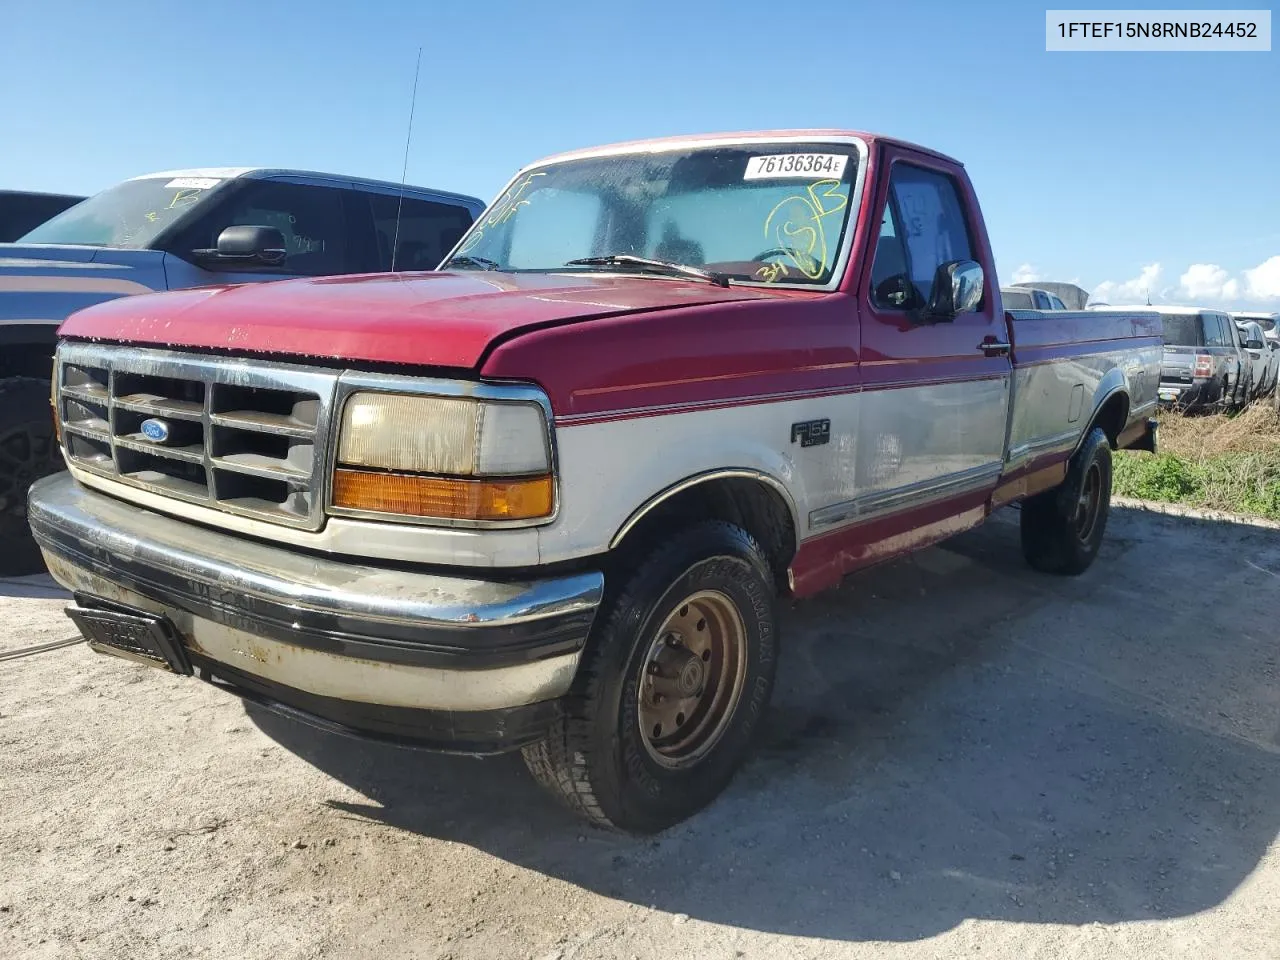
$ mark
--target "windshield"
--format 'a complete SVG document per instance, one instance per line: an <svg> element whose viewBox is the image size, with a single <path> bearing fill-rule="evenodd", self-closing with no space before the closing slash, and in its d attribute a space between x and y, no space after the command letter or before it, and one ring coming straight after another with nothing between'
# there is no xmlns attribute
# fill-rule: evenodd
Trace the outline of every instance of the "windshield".
<svg viewBox="0 0 1280 960"><path fill-rule="evenodd" d="M148 248L159 234L209 196L219 185L228 182L217 178L189 177L168 178L160 177L125 181L79 203L25 234L18 242L25 243L84 245L139 249Z"/></svg>
<svg viewBox="0 0 1280 960"><path fill-rule="evenodd" d="M646 273L651 269L637 263L570 264L574 259L602 257L640 257L698 267L738 281L819 285L830 282L845 235L858 155L852 144L772 143L587 158L552 164L520 176L475 225L443 268L515 271L596 271Z"/></svg>
<svg viewBox="0 0 1280 960"><path fill-rule="evenodd" d="M1200 346L1204 345L1201 326L1201 318L1196 315L1180 315L1162 314L1163 338L1165 344L1181 346Z"/></svg>

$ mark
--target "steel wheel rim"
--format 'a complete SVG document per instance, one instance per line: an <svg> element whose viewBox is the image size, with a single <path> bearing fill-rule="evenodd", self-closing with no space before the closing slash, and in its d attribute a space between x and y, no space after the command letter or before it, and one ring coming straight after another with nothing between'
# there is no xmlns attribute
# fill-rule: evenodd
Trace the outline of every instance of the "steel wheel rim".
<svg viewBox="0 0 1280 960"><path fill-rule="evenodd" d="M1092 463L1083 480L1074 518L1077 535L1082 543L1090 539L1097 521L1101 497L1101 471L1097 464Z"/></svg>
<svg viewBox="0 0 1280 960"><path fill-rule="evenodd" d="M706 756L723 736L741 698L746 671L747 647L745 623L735 603L721 591L707 590L694 593L677 603L657 630L646 651L638 692L638 715L641 739L651 760L671 770L692 765Z"/></svg>

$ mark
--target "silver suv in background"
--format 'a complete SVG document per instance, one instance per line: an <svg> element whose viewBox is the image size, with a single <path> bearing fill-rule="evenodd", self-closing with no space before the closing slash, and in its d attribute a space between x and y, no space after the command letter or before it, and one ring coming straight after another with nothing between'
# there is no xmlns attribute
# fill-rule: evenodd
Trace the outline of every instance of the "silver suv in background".
<svg viewBox="0 0 1280 960"><path fill-rule="evenodd" d="M1245 350L1235 323L1227 313L1207 308L1158 306L1145 308L1161 316L1164 342L1158 397L1161 404L1189 411L1209 409L1230 409L1247 403L1253 395L1253 358ZM1136 308L1096 307L1100 311Z"/></svg>

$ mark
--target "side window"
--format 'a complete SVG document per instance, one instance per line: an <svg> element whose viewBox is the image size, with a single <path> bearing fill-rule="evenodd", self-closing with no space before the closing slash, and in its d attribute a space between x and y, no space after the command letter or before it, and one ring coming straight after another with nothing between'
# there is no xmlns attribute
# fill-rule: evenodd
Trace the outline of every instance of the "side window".
<svg viewBox="0 0 1280 960"><path fill-rule="evenodd" d="M905 310L912 305L910 284L907 265L906 250L897 228L893 202L891 197L884 210L872 268L872 282L871 299L876 306L888 309Z"/></svg>
<svg viewBox="0 0 1280 960"><path fill-rule="evenodd" d="M1239 340L1238 332L1232 323L1219 315L1217 319L1220 327L1220 341L1221 345L1230 347L1238 344Z"/></svg>
<svg viewBox="0 0 1280 960"><path fill-rule="evenodd" d="M884 220L892 226L892 238L887 237L883 222L873 268L873 300L883 279L903 274L908 282L902 294L907 302L896 308L903 309L927 303L937 268L944 263L972 258L968 222L954 181L946 175L900 162L893 166L889 186L889 207ZM877 298L876 305L891 306ZM905 262L902 266L896 262L900 255ZM885 260L881 264L882 250Z"/></svg>
<svg viewBox="0 0 1280 960"><path fill-rule="evenodd" d="M1050 310L1052 307L1048 297L1042 291L1035 291L1034 295L1035 301L1035 308L1039 310Z"/></svg>
<svg viewBox="0 0 1280 960"><path fill-rule="evenodd" d="M350 263L343 214L341 190L327 187L274 181L255 181L232 194L201 220L182 240L187 249L216 248L218 236L226 227L240 225L272 227L280 231L285 241L286 258L283 264L265 271L290 275L319 276L351 272L356 268ZM227 269L242 270L244 266L236 265Z"/></svg>
<svg viewBox="0 0 1280 960"><path fill-rule="evenodd" d="M1050 309L1055 310L1060 310L1064 311L1067 309L1064 303L1060 299L1053 295L1049 295Z"/></svg>
<svg viewBox="0 0 1280 960"><path fill-rule="evenodd" d="M394 268L398 271L417 271L434 270L458 241L472 222L471 212L458 205L423 200L407 196L402 199L394 194L369 194L374 220L380 269L387 271L392 270L392 251L395 244ZM398 232L396 222L399 209Z"/></svg>

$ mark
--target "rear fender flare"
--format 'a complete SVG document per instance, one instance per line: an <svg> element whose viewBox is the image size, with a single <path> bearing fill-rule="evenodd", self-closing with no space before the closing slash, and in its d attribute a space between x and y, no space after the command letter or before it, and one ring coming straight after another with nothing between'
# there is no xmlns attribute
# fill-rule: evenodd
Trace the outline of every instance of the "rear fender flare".
<svg viewBox="0 0 1280 960"><path fill-rule="evenodd" d="M1118 424L1114 436L1110 437L1113 442L1127 424L1130 411L1130 399L1127 379L1123 370L1119 367L1114 367L1103 376L1094 394L1095 400L1084 427L1071 452L1072 458L1077 453L1095 426L1099 426L1100 416L1115 397L1122 397L1124 401L1124 416Z"/></svg>

